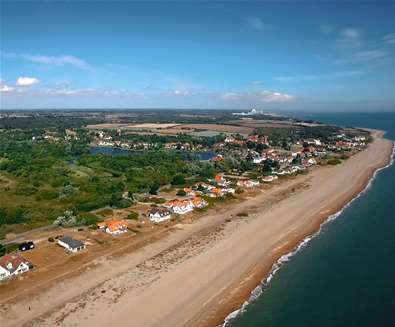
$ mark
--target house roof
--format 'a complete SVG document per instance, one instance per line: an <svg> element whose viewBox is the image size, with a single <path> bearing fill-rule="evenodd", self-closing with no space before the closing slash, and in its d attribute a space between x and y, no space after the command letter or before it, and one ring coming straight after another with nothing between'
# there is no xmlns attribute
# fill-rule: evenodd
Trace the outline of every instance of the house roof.
<svg viewBox="0 0 395 327"><path fill-rule="evenodd" d="M128 226L127 222L124 220L112 220L114 221L109 221L107 224L107 228L112 232L123 229L127 228Z"/></svg>
<svg viewBox="0 0 395 327"><path fill-rule="evenodd" d="M155 207L149 210L149 214L154 214L159 213L161 215L166 215L171 214L171 211L168 209L164 207Z"/></svg>
<svg viewBox="0 0 395 327"><path fill-rule="evenodd" d="M15 254L9 254L11 255L7 255L0 257L0 266L11 273L11 274L18 268L21 263L24 263L29 264L29 260L28 262L26 259L19 255ZM11 263L12 264L12 268L9 269L7 266Z"/></svg>
<svg viewBox="0 0 395 327"><path fill-rule="evenodd" d="M82 241L76 240L68 236L64 236L60 238L59 239L59 240L67 244L72 248L78 248L85 245L84 244Z"/></svg>

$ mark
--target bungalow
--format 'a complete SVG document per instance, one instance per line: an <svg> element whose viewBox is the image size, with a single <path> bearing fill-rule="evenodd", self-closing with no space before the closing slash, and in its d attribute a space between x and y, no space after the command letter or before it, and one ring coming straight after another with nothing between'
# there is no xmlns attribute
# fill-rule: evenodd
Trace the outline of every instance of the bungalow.
<svg viewBox="0 0 395 327"><path fill-rule="evenodd" d="M179 214L185 214L189 212L193 211L194 208L193 205L190 200L172 200L174 201L169 201L163 204L163 206L169 209L172 209L174 213Z"/></svg>
<svg viewBox="0 0 395 327"><path fill-rule="evenodd" d="M223 160L223 156L220 154L217 155L211 158L213 159L210 159L214 162L219 162Z"/></svg>
<svg viewBox="0 0 395 327"><path fill-rule="evenodd" d="M155 223L158 223L167 220L171 218L171 211L168 209L164 207L153 207L148 213L149 219Z"/></svg>
<svg viewBox="0 0 395 327"><path fill-rule="evenodd" d="M242 179L237 182L237 186L250 188L255 187L260 185L259 181L257 181L249 179Z"/></svg>
<svg viewBox="0 0 395 327"><path fill-rule="evenodd" d="M111 221L107 221L99 223L98 224L99 229L102 230L107 233L113 235L118 235L124 233L128 231L128 225L126 221L124 220L109 220Z"/></svg>
<svg viewBox="0 0 395 327"><path fill-rule="evenodd" d="M230 184L230 182L226 180L223 176L218 174L214 178L214 182L221 186L225 186Z"/></svg>
<svg viewBox="0 0 395 327"><path fill-rule="evenodd" d="M21 256L17 254L9 254L11 255L7 255L0 257L0 281L2 281L15 276L26 272L32 268L32 264L24 258Z"/></svg>
<svg viewBox="0 0 395 327"><path fill-rule="evenodd" d="M266 160L266 157L264 156L254 156L252 159L252 161L254 164L258 164Z"/></svg>
<svg viewBox="0 0 395 327"><path fill-rule="evenodd" d="M196 196L197 192L191 188L186 187L183 189L186 194L186 195L191 196Z"/></svg>
<svg viewBox="0 0 395 327"><path fill-rule="evenodd" d="M314 158L310 158L309 160L308 158L307 164L311 166L312 165L316 165L317 163L317 162Z"/></svg>
<svg viewBox="0 0 395 327"><path fill-rule="evenodd" d="M68 236L64 236L60 238L59 238L57 242L58 244L59 245L65 248L69 251L74 253L82 250L86 248L86 246L82 241L76 240Z"/></svg>
<svg viewBox="0 0 395 327"><path fill-rule="evenodd" d="M198 182L194 184L194 188L198 189L209 190L213 189L215 187L207 183L203 182Z"/></svg>
<svg viewBox="0 0 395 327"><path fill-rule="evenodd" d="M223 190L221 188L217 188L215 187L210 190L209 196L212 197L222 197L224 194Z"/></svg>
<svg viewBox="0 0 395 327"><path fill-rule="evenodd" d="M208 204L205 200L200 197L195 197L191 200L193 205L196 208L202 208L207 206Z"/></svg>
<svg viewBox="0 0 395 327"><path fill-rule="evenodd" d="M226 187L222 189L222 192L225 194L235 194L235 189L230 187Z"/></svg>
<svg viewBox="0 0 395 327"><path fill-rule="evenodd" d="M231 143L235 142L236 139L232 136L227 136L224 140L225 143Z"/></svg>

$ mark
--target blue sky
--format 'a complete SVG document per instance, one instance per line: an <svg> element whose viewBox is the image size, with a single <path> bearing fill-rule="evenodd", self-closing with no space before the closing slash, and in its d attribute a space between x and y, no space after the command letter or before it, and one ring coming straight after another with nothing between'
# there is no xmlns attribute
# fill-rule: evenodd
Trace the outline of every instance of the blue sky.
<svg viewBox="0 0 395 327"><path fill-rule="evenodd" d="M360 2L291 3L247 2L155 2L33 1L27 2L1 1L1 108L246 108L312 110L395 110L395 34L395 2L366 3Z"/></svg>

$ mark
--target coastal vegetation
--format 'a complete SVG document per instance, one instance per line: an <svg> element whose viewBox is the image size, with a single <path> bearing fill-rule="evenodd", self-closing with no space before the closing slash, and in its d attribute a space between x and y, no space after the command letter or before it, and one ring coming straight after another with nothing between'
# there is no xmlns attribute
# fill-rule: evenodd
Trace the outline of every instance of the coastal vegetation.
<svg viewBox="0 0 395 327"><path fill-rule="evenodd" d="M254 160L272 148L285 157L292 152L308 149L310 145L301 141L315 139L334 144L336 135L342 130L338 127L318 124L314 122L303 125L299 119L289 123L289 119L262 114L252 117L247 123L228 111L208 112L203 111L196 114L184 115L174 111L150 113L149 117L145 112L122 112L112 113L117 123L109 123L105 112L77 112L48 113L23 112L23 114L5 113L0 119L0 238L11 232L16 233L55 223L66 226L91 225L108 216L100 214L107 210L129 208L139 201L160 204L166 201L159 193L166 191L182 197L188 195L182 188L213 179L217 173L225 173L256 178L269 175L283 166L275 157L268 157L257 165ZM91 147L101 142L112 148L139 149L138 155L119 155L92 154ZM348 138L358 135L370 136L366 131L347 129ZM212 153L210 160L201 160L193 154L197 151ZM211 136L198 136L194 134L208 130L212 127L216 132ZM131 122L139 124L137 129L121 127ZM338 164L339 158L328 158L327 164ZM107 124L109 128L99 129L86 127ZM295 157L292 164L301 164L301 157ZM211 204L221 199L207 198L207 203ZM236 193L240 194L243 189L237 188ZM154 120L155 124L145 124ZM230 136L234 141L228 142Z"/></svg>

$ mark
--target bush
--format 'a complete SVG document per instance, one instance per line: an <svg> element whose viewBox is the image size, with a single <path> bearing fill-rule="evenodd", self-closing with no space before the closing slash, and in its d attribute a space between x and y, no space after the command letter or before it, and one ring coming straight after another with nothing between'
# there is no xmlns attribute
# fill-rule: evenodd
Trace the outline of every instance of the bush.
<svg viewBox="0 0 395 327"><path fill-rule="evenodd" d="M115 206L117 208L125 208L129 207L134 203L131 201L126 199L122 199L118 201L114 204L112 205Z"/></svg>
<svg viewBox="0 0 395 327"><path fill-rule="evenodd" d="M129 213L127 217L128 219L137 220L138 220L139 214L136 212L133 211Z"/></svg>
<svg viewBox="0 0 395 327"><path fill-rule="evenodd" d="M6 249L1 243L0 245L0 256L2 256L6 253Z"/></svg>
<svg viewBox="0 0 395 327"><path fill-rule="evenodd" d="M77 216L77 221L78 225L86 225L84 226L94 225L99 221L98 217L96 215L89 213L84 213Z"/></svg>
<svg viewBox="0 0 395 327"><path fill-rule="evenodd" d="M337 159L329 159L327 162L328 165L337 165L341 163L341 160Z"/></svg>
<svg viewBox="0 0 395 327"><path fill-rule="evenodd" d="M54 238L53 237L49 237L48 240L48 242L55 242Z"/></svg>
<svg viewBox="0 0 395 327"><path fill-rule="evenodd" d="M248 213L244 212L239 212L241 213L237 213L236 216L239 217L248 217Z"/></svg>
<svg viewBox="0 0 395 327"><path fill-rule="evenodd" d="M185 179L183 175L179 174L174 176L171 182L172 185L184 185L185 183Z"/></svg>
<svg viewBox="0 0 395 327"><path fill-rule="evenodd" d="M178 192L176 194L176 195L181 196L185 196L188 194L182 189L178 190Z"/></svg>

